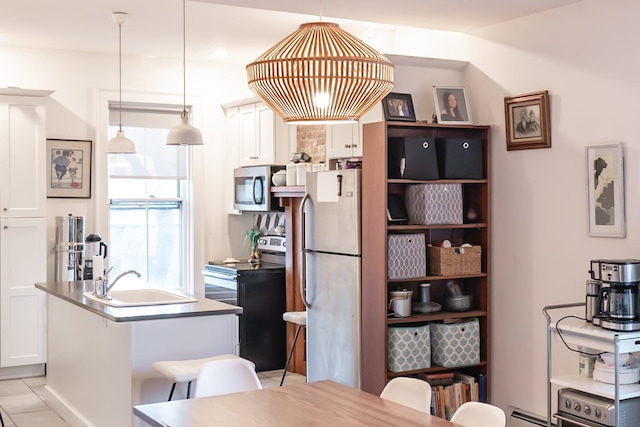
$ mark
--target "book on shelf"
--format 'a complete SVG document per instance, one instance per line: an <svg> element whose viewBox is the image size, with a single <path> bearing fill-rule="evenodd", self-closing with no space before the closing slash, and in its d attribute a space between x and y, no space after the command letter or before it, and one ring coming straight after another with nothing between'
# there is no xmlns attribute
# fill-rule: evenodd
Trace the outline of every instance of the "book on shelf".
<svg viewBox="0 0 640 427"><path fill-rule="evenodd" d="M451 385L454 381L454 372L445 372L443 373L433 373L419 374L420 378L428 382L433 387L440 385L446 386L447 385Z"/></svg>
<svg viewBox="0 0 640 427"><path fill-rule="evenodd" d="M448 385L440 384L432 387L432 395L431 410L433 415L449 420L458 408L463 404L470 401L479 401L478 383L473 376L466 375L463 377L456 378L454 382ZM456 376L452 373L451 375L444 378L451 380Z"/></svg>

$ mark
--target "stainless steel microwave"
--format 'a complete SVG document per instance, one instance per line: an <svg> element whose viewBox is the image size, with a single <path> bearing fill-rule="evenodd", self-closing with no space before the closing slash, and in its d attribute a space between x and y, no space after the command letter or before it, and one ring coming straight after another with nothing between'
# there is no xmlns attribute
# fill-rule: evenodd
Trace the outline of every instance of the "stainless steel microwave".
<svg viewBox="0 0 640 427"><path fill-rule="evenodd" d="M282 211L278 199L271 193L272 183L272 177L275 172L285 169L285 166L255 166L238 168L234 170L234 208L241 211Z"/></svg>

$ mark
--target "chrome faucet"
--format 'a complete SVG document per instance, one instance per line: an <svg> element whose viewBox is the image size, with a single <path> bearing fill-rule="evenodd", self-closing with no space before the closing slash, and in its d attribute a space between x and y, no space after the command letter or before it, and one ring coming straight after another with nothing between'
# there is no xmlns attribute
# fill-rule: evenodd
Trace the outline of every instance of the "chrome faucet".
<svg viewBox="0 0 640 427"><path fill-rule="evenodd" d="M94 293L97 297L104 299L110 300L112 298L108 295L108 291L124 276L130 274L135 274L139 279L141 276L141 274L134 270L128 270L118 275L110 285L107 274L103 277L98 278L95 282L95 286Z"/></svg>

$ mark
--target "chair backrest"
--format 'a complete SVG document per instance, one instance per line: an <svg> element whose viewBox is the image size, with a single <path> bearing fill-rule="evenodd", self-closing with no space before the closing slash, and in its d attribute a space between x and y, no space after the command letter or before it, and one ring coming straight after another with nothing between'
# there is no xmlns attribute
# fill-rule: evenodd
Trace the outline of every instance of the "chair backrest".
<svg viewBox="0 0 640 427"><path fill-rule="evenodd" d="M478 402L466 402L458 408L451 418L451 422L467 427L505 427L506 421L506 417L503 410L490 404Z"/></svg>
<svg viewBox="0 0 640 427"><path fill-rule="evenodd" d="M194 397L201 397L235 393L240 392L261 389L262 387L258 377L250 361L238 358L236 359L224 359L211 361L203 364L198 373L194 393Z"/></svg>
<svg viewBox="0 0 640 427"><path fill-rule="evenodd" d="M404 377L395 377L385 387L381 393L380 397L425 413L430 414L431 398L431 387L429 383L420 379Z"/></svg>

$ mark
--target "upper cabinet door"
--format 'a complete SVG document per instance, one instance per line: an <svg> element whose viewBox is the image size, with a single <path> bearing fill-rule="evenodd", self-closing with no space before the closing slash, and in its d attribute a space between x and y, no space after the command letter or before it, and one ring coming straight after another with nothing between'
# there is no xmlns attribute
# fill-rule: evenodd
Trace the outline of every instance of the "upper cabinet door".
<svg viewBox="0 0 640 427"><path fill-rule="evenodd" d="M238 159L240 166L246 166L255 165L257 157L256 152L256 113L255 104L238 107L238 139L239 137L238 146L239 150Z"/></svg>
<svg viewBox="0 0 640 427"><path fill-rule="evenodd" d="M269 165L276 164L275 154L276 152L276 148L275 113L266 104L260 103L256 105L256 135L257 139L256 150L257 164L262 165Z"/></svg>
<svg viewBox="0 0 640 427"><path fill-rule="evenodd" d="M45 106L42 98L23 97L0 97L0 216L4 218L35 217L45 217L47 163L45 151L46 138L45 133Z"/></svg>
<svg viewBox="0 0 640 427"><path fill-rule="evenodd" d="M326 149L327 159L343 158L348 157L362 157L362 146L359 135L359 123L348 123L344 124L327 125L327 134Z"/></svg>

